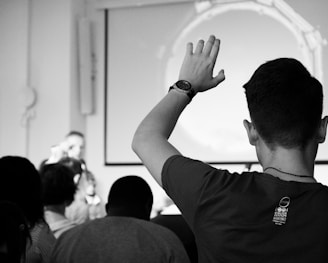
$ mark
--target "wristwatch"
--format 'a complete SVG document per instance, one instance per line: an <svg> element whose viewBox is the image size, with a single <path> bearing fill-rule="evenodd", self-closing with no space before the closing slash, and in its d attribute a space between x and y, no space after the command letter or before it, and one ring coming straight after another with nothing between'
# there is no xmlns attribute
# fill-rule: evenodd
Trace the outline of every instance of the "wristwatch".
<svg viewBox="0 0 328 263"><path fill-rule="evenodd" d="M192 101L192 99L195 95L195 91L192 87L191 83L185 80L179 80L170 87L169 91L173 89L174 89L180 92L185 93Z"/></svg>

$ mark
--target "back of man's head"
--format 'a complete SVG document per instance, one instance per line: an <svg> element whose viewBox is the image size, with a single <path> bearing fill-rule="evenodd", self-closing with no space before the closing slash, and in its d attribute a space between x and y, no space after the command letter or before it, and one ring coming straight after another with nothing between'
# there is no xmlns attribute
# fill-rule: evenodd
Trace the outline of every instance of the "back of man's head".
<svg viewBox="0 0 328 263"><path fill-rule="evenodd" d="M59 163L49 164L45 166L41 173L41 178L43 189L43 199L44 205L48 206L55 205L63 205L67 206L71 204L74 199L74 195L76 190L76 187L74 181L74 174L72 170L68 167L64 165Z"/></svg>
<svg viewBox="0 0 328 263"><path fill-rule="evenodd" d="M320 123L322 113L323 95L322 86L318 80L311 76L305 67L300 62L295 59L289 58L279 58L265 63L256 70L250 80L244 85L250 116L259 134L269 146L274 147L277 145L287 148L303 148L311 138L315 135Z"/></svg>
<svg viewBox="0 0 328 263"><path fill-rule="evenodd" d="M114 182L111 188L108 196L108 200L106 205L106 209L109 216L124 216L133 217L146 220L149 220L152 206L153 202L153 195L151 190L149 186L145 180L138 176L130 175L121 178Z"/></svg>
<svg viewBox="0 0 328 263"><path fill-rule="evenodd" d="M58 163L59 163L67 167L72 170L75 176L78 176L74 178L76 184L78 184L83 172L83 163L82 161L75 158L68 157L64 157L60 159ZM75 179L76 178L78 179Z"/></svg>

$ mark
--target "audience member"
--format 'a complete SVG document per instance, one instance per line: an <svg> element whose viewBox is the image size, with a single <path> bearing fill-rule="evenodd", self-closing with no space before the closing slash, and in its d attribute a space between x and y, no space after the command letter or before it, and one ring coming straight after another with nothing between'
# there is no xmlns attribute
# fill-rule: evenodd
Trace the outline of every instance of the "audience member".
<svg viewBox="0 0 328 263"><path fill-rule="evenodd" d="M42 161L40 165L39 170L41 170L44 165L49 164L56 163L62 158L67 156L67 143L63 141L50 147L50 154L49 158Z"/></svg>
<svg viewBox="0 0 328 263"><path fill-rule="evenodd" d="M89 176L89 172L85 170L83 164L80 160L70 157L66 157L59 160L59 163L64 165L68 167L73 171L74 175L74 181L76 185L77 189L74 197L74 201L70 205L66 207L66 211L65 214L68 219L78 224L80 224L97 218L101 218L106 215L105 206L102 201L94 192L92 186L90 189L90 180L93 180ZM93 195L95 196L91 200L88 198Z"/></svg>
<svg viewBox="0 0 328 263"><path fill-rule="evenodd" d="M195 263L198 262L198 256L196 243L195 238L190 228L183 217L180 211L170 198L167 197L166 203L167 205L163 209L158 215L151 219L151 221L162 226L166 227L174 232L179 238L182 242L184 246L189 257L191 263Z"/></svg>
<svg viewBox="0 0 328 263"><path fill-rule="evenodd" d="M44 167L41 172L41 179L43 187L43 200L45 208L45 218L51 230L57 238L64 232L73 227L77 225L77 224L70 220L65 216L65 211L67 206L68 206L73 202L76 189L76 186L74 182L74 175L75 175L71 169L64 165L59 163L49 164Z"/></svg>
<svg viewBox="0 0 328 263"><path fill-rule="evenodd" d="M88 168L84 158L85 140L83 133L76 131L71 131L66 135L65 140L67 151L67 157L74 158L81 161L83 170L85 173L87 179L84 183L85 193L86 193L85 198L87 202L90 206L91 211L90 215L90 219L98 218L104 216L104 213L98 214L99 211L96 209L102 202L101 198L97 195L96 190L96 179L94 175Z"/></svg>
<svg viewBox="0 0 328 263"><path fill-rule="evenodd" d="M185 57L180 70L179 81L174 84L168 93L150 112L140 124L134 136L132 146L152 175L177 205L196 237L199 257L199 262L264 262L268 263L285 262L328 262L328 212L325 208L328 202L328 187L316 182L313 176L316 155L319 143L324 143L328 120L327 116L322 119L323 93L322 86L306 69L299 61L291 58L280 58L266 62L257 69L249 81L244 85L251 121L244 121L250 144L254 146L263 172L255 172L231 173L227 170L217 169L203 162L184 157L168 140L182 112L196 94L213 88L224 80L225 76L222 70L213 77L213 72L221 42L212 35L207 42L200 40L194 50L192 42L187 44Z"/></svg>
<svg viewBox="0 0 328 263"><path fill-rule="evenodd" d="M42 170L43 165L47 164L56 163L61 159L65 157L75 158L76 159L80 160L85 164L84 158L85 140L83 133L82 133L78 131L71 131L65 136L64 140L50 147L50 157L41 162L40 168L38 169Z"/></svg>
<svg viewBox="0 0 328 263"><path fill-rule="evenodd" d="M100 197L96 192L96 179L93 173L88 168L84 159L85 139L84 134L78 131L72 130L65 137L63 141L51 147L51 156L47 159L41 162L39 169L41 172L45 164L49 164L56 163L66 159L66 160L74 159L78 161L82 172L79 172L80 176L75 178L80 178L80 182L78 185L78 191L75 200L72 204L66 211L67 211L66 215L69 219L74 221L79 224L89 220L91 220L105 216L105 211L103 203ZM68 164L72 163L70 160Z"/></svg>
<svg viewBox="0 0 328 263"><path fill-rule="evenodd" d="M135 263L177 262L181 263L190 262L181 242L174 233L163 227L150 222L149 221L150 214L153 201L153 196L149 185L141 178L137 176L127 176L121 178L114 182L108 196L108 202L106 205L108 215L101 219L97 219L78 226L64 233L58 240L54 249L52 262L64 263L105 262L116 262Z"/></svg>
<svg viewBox="0 0 328 263"><path fill-rule="evenodd" d="M0 201L0 263L19 263L26 262L26 249L28 242L31 242L31 239L27 223L24 215L20 208L14 203L7 201Z"/></svg>
<svg viewBox="0 0 328 263"><path fill-rule="evenodd" d="M78 131L71 131L66 135L65 139L67 151L67 156L73 158L84 161L84 157L85 141L84 134Z"/></svg>
<svg viewBox="0 0 328 263"><path fill-rule="evenodd" d="M40 176L33 164L27 158L16 156L7 156L0 158L0 168L2 172L1 180L2 184L2 188L0 192L0 201L7 201L15 203L22 211L26 219L30 233L32 242L27 244L26 259L26 263L34 263L49 262L51 252L56 240L44 218L44 215L42 199L42 188Z"/></svg>

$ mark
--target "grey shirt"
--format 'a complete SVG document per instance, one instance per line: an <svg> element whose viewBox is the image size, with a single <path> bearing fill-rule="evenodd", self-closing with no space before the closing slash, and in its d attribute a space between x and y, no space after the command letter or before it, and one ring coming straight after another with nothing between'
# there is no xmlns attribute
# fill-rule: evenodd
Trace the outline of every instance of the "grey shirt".
<svg viewBox="0 0 328 263"><path fill-rule="evenodd" d="M180 263L189 262L186 252L181 242L175 234L168 229L148 221L127 217L114 217L116 216L97 219L73 228L60 236L55 246L52 257L52 262L65 263L79 263L96 262L100 263L105 262L122 262L126 263L133 262L151 263L162 262Z"/></svg>

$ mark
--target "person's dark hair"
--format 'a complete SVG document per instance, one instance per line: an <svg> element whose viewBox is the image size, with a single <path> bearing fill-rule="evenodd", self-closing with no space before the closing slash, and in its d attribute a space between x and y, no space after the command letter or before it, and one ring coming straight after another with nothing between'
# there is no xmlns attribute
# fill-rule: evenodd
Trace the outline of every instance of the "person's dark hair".
<svg viewBox="0 0 328 263"><path fill-rule="evenodd" d="M24 214L18 205L12 202L8 201L0 201L0 245L5 247L7 250L0 253L0 262L20 263L25 261L27 243L31 242L31 238L26 219Z"/></svg>
<svg viewBox="0 0 328 263"><path fill-rule="evenodd" d="M63 204L70 205L74 199L74 195L76 190L76 187L74 181L74 175L75 175L71 169L64 165L59 163L55 163L53 164L49 164L44 167L41 173L41 179L43 187L43 201L45 206L50 205L58 205Z"/></svg>
<svg viewBox="0 0 328 263"><path fill-rule="evenodd" d="M22 210L27 220L30 227L33 228L37 223L44 222L44 215L43 210L41 182L40 176L34 165L26 158L17 156L6 156L1 158L0 159L1 181L0 201L6 200L17 204Z"/></svg>
<svg viewBox="0 0 328 263"><path fill-rule="evenodd" d="M74 136L72 135L78 136L82 138L84 138L84 134L81 132L74 130L70 131L66 136L66 138L70 136Z"/></svg>
<svg viewBox="0 0 328 263"><path fill-rule="evenodd" d="M280 58L263 63L254 73L250 80L244 85L250 116L259 134L269 146L274 147L277 145L287 148L296 147L302 148L314 135L320 123L323 104L323 95L322 86L318 80L311 76L307 69L298 61L292 58Z"/></svg>
<svg viewBox="0 0 328 263"><path fill-rule="evenodd" d="M81 175L84 169L83 166L84 165L82 160L75 159L75 158L68 157L64 157L58 161L60 162L58 163L65 165L65 166L70 168L73 171L74 175L79 174Z"/></svg>
<svg viewBox="0 0 328 263"><path fill-rule="evenodd" d="M152 206L153 202L153 195L151 189L145 180L138 176L133 175L129 175L121 178L114 182L110 190L108 197L108 201L106 205L106 208L109 215L126 216L134 217L142 219L149 220Z"/></svg>

